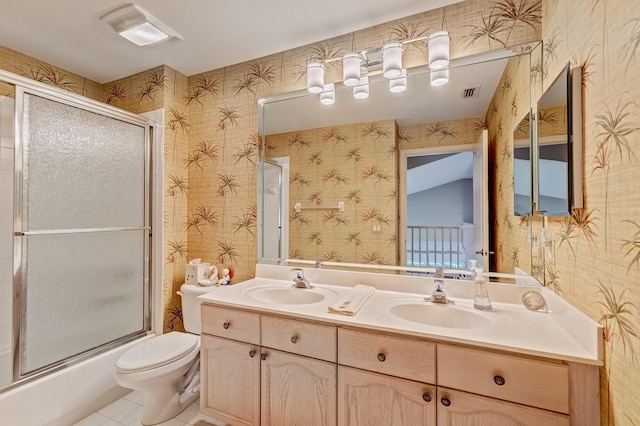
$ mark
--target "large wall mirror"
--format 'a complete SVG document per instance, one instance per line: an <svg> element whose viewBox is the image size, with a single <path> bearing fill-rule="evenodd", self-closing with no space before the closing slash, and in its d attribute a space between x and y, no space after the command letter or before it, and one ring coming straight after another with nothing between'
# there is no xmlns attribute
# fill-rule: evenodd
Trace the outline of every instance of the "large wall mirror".
<svg viewBox="0 0 640 426"><path fill-rule="evenodd" d="M568 63L537 102L537 169L537 182L536 203L538 214L542 216L571 216L571 208L583 208L582 173L581 68L572 68Z"/></svg>
<svg viewBox="0 0 640 426"><path fill-rule="evenodd" d="M432 87L426 66L407 70L406 91L392 94L389 80L371 74L368 99L355 99L351 88L336 84L335 103L328 105L321 103L318 95L303 90L259 100L258 120L262 146L258 187L258 263L330 266L350 269L375 264L379 271L430 268L441 266L447 269L468 269L470 259L477 258L490 271L487 255L495 250L487 229L498 222L492 215L486 193L492 193L486 173L493 155L486 152L491 135L487 131L487 115L492 113L490 105L496 93L505 88L501 78L509 66L527 70L518 78L526 83L527 110L531 109L529 85L531 81L531 51L540 51L538 43L455 59L450 64L448 85ZM528 247L520 254L530 256L532 250ZM515 273L510 270L493 272Z"/></svg>

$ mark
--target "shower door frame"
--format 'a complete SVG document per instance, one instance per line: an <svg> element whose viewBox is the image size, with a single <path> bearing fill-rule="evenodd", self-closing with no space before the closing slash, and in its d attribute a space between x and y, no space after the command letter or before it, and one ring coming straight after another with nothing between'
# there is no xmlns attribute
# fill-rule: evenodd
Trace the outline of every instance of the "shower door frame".
<svg viewBox="0 0 640 426"><path fill-rule="evenodd" d="M151 251L151 216L152 194L151 180L153 175L152 164L152 154L154 123L143 117L68 91L44 84L0 69L0 83L6 83L14 86L15 103L14 116L14 181L13 190L14 206L13 281L13 316L12 320L13 332L13 379L11 384L0 389L1 392L39 378L117 347L151 333L152 324ZM99 230L116 231L145 230L143 263L143 323L142 330L120 338L84 352L75 355L28 373L21 374L20 356L22 296L22 238L30 234L23 231L23 162L24 140L23 126L24 94L33 95L131 124L144 127L145 150L144 157L144 226L137 228L103 228ZM90 232L98 229L83 229L79 232ZM71 230L62 230L54 233L66 233Z"/></svg>

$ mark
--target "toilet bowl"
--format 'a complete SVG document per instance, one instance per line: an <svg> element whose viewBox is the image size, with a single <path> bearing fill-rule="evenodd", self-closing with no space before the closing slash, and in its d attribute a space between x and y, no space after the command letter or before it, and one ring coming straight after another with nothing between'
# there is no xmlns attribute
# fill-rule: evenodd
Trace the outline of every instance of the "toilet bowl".
<svg viewBox="0 0 640 426"><path fill-rule="evenodd" d="M192 334L176 332L166 334L157 336L140 343L123 354L116 363L115 380L119 385L130 389L141 390L144 394L143 412L142 423L147 426L163 422L174 417L199 397L199 361L200 337Z"/></svg>
<svg viewBox="0 0 640 426"><path fill-rule="evenodd" d="M182 297L183 317L187 332L171 332L143 340L124 353L116 362L115 380L122 387L142 391L144 395L142 425L152 425L164 422L179 414L199 397L200 374L200 303L196 296L212 291L212 288L184 284L178 294Z"/></svg>

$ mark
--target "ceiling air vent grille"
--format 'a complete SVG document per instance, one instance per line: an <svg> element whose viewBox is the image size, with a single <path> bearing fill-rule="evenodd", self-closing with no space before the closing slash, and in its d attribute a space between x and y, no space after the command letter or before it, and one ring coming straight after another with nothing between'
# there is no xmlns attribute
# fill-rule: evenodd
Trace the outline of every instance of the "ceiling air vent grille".
<svg viewBox="0 0 640 426"><path fill-rule="evenodd" d="M463 99L473 98L477 98L479 95L480 87L479 85L477 86L469 87L461 89L460 96Z"/></svg>

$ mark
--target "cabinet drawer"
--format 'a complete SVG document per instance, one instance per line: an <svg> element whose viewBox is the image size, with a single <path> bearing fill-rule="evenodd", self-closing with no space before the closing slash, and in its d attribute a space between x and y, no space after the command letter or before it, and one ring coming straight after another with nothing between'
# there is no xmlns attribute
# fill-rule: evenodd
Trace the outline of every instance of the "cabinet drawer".
<svg viewBox="0 0 640 426"><path fill-rule="evenodd" d="M434 343L406 338L388 336L341 328L338 331L338 363L344 365L427 383L435 383L435 361L436 347Z"/></svg>
<svg viewBox="0 0 640 426"><path fill-rule="evenodd" d="M263 316L261 328L262 330L262 345L266 347L272 348L320 359L332 362L336 362L336 327L295 320L269 316Z"/></svg>
<svg viewBox="0 0 640 426"><path fill-rule="evenodd" d="M202 325L202 333L218 336L259 345L260 343L260 314L242 311L210 305L201 304L202 313L201 317Z"/></svg>
<svg viewBox="0 0 640 426"><path fill-rule="evenodd" d="M570 420L569 416L562 414L503 401L491 398L474 395L459 391L438 387L437 396L437 425L444 425L460 424L471 425L512 426L516 424L520 426L570 426Z"/></svg>
<svg viewBox="0 0 640 426"><path fill-rule="evenodd" d="M569 413L569 382L568 365L501 354L492 353L468 348L438 345L438 385L458 389L564 413Z"/></svg>

